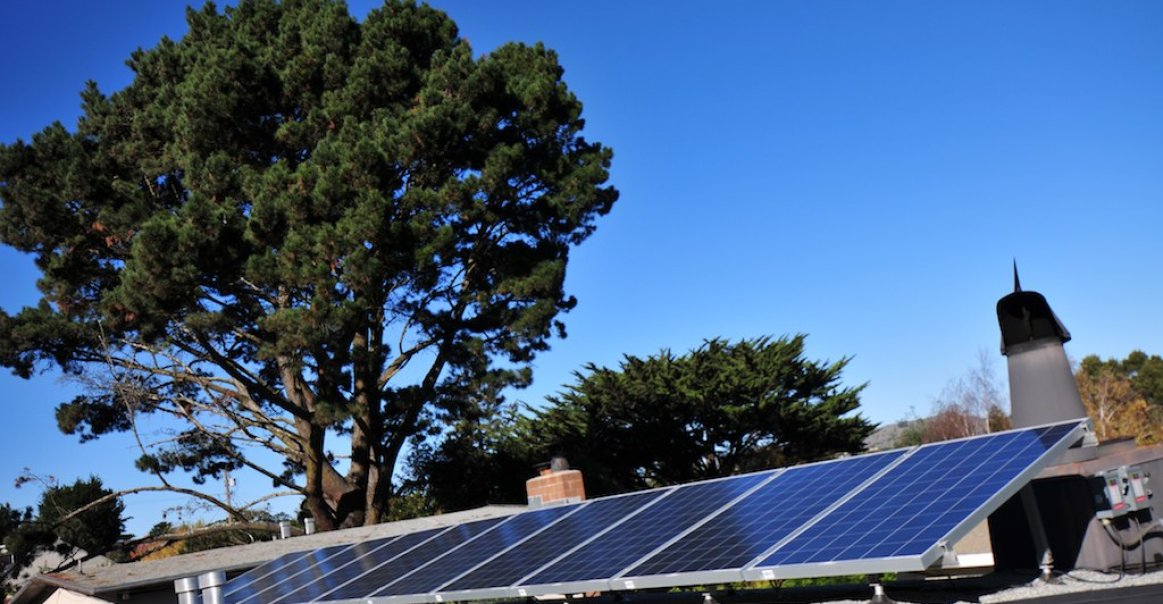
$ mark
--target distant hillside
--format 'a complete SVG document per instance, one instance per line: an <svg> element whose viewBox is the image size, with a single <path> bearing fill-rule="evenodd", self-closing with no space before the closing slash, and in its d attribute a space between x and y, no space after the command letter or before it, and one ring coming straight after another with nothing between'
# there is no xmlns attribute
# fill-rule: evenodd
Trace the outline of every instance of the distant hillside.
<svg viewBox="0 0 1163 604"><path fill-rule="evenodd" d="M878 451L896 448L896 443L900 437L906 430L919 424L923 424L924 419L916 419L912 420L899 420L895 422L883 424L879 427L866 438L864 442L867 452Z"/></svg>
<svg viewBox="0 0 1163 604"><path fill-rule="evenodd" d="M911 430L915 430L913 444L920 442L934 442L990 432L988 418L971 415L952 415L938 414L930 417L907 420L900 420L882 425L866 438L864 442L867 451L871 452L897 448L902 435ZM1008 418L1006 424L994 430L1008 429Z"/></svg>

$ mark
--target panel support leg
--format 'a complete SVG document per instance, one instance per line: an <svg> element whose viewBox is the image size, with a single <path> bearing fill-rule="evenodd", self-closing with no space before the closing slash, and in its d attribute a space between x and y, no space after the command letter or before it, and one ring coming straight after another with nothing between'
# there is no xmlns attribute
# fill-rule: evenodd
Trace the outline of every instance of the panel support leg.
<svg viewBox="0 0 1163 604"><path fill-rule="evenodd" d="M1039 579L1050 584L1058 582L1053 573L1053 557L1049 546L1048 539L1034 492L1031 484L1026 484L1020 492L1024 512L1031 531L1035 552L1041 572Z"/></svg>
<svg viewBox="0 0 1163 604"><path fill-rule="evenodd" d="M880 582L880 575L868 575L869 585L873 588L873 596L866 604L895 604L895 601L889 598L886 594L883 586Z"/></svg>

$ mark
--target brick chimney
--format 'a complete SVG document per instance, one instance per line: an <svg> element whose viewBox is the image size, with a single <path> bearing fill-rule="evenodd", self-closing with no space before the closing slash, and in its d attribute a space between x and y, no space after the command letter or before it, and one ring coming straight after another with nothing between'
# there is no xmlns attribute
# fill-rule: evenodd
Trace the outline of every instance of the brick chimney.
<svg viewBox="0 0 1163 604"><path fill-rule="evenodd" d="M580 502L585 500L585 492L581 471L569 469L568 463L564 457L554 457L550 462L538 465L539 475L526 481L528 505L533 508L551 505Z"/></svg>

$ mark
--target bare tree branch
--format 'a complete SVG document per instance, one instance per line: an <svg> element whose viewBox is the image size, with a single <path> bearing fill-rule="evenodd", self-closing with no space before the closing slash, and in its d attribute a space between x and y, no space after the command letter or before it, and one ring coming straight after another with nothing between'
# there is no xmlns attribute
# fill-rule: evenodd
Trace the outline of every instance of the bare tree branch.
<svg viewBox="0 0 1163 604"><path fill-rule="evenodd" d="M246 521L246 517L239 508L232 507L215 497L192 489L172 486L142 486L114 492L99 498L63 516L54 523L51 528L56 528L86 512L102 504L122 496L146 492L173 492L203 500L227 512L228 515L239 521Z"/></svg>

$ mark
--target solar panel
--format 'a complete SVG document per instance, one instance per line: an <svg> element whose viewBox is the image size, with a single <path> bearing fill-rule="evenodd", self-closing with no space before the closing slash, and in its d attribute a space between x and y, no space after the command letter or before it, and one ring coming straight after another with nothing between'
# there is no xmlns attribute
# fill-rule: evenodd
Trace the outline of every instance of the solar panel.
<svg viewBox="0 0 1163 604"><path fill-rule="evenodd" d="M345 548L341 546L283 557L232 580L223 590L228 604L304 604L311 601L350 604L398 604L661 587L781 578L923 570L938 560L946 544L954 542L1032 479L1041 468L1082 437L1089 423L1080 420L1031 428L619 496L594 499L585 503L531 510L505 518L458 525Z"/></svg>
<svg viewBox="0 0 1163 604"><path fill-rule="evenodd" d="M712 514L776 475L780 471L767 471L760 473L737 476L679 486L669 495L621 523L617 528L602 535L556 561L543 570L521 582L529 596L547 593L573 593L608 589L607 580L653 551L672 540Z"/></svg>
<svg viewBox="0 0 1163 604"><path fill-rule="evenodd" d="M497 526L473 539L439 548L418 548L323 596L319 601L331 601L427 592L461 574L466 570L519 542L563 517L576 511L580 506L576 504L527 511L507 518ZM417 588L413 585L431 586Z"/></svg>
<svg viewBox="0 0 1163 604"><path fill-rule="evenodd" d="M942 543L953 543L986 517L1036 475L1039 470L1082 436L1083 425L1077 421L923 446L872 484L765 556L744 576L753 580L801 576L820 576L855 573L924 570L942 555Z"/></svg>
<svg viewBox="0 0 1163 604"><path fill-rule="evenodd" d="M245 597L255 592L250 588L254 582L275 573L282 572L284 566L292 561L306 556L312 552L304 551L284 555L264 563L232 579L223 586L223 595L233 603L236 594L241 594L236 597Z"/></svg>
<svg viewBox="0 0 1163 604"><path fill-rule="evenodd" d="M367 584L386 584L431 560L455 548L500 524L504 518L490 518L452 527L415 547L397 550L389 556L383 555L352 568L344 573L337 573L319 584L294 592L287 602L310 602L314 599L348 599L368 594L363 586Z"/></svg>
<svg viewBox="0 0 1163 604"><path fill-rule="evenodd" d="M471 596L475 598L487 597L489 588L506 588L582 543L617 526L621 521L670 492L667 488L593 500L574 513L451 582L437 589L444 594L445 599L456 600ZM494 594L500 596L509 593L506 589Z"/></svg>
<svg viewBox="0 0 1163 604"><path fill-rule="evenodd" d="M288 555L283 563L275 565L275 571L244 584L240 583L230 582L224 586L224 590L230 590L228 601L234 604L241 604L252 600L265 601L265 594L286 584L294 582L296 577L307 571L312 567L323 563L332 556L345 549L353 547L349 544L313 550L302 555Z"/></svg>
<svg viewBox="0 0 1163 604"><path fill-rule="evenodd" d="M233 604L255 604L259 602L266 604L277 602L288 594L302 587L314 585L324 580L341 568L357 559L363 559L373 555L379 550L396 541L399 537L391 537L356 544L343 547L330 556L301 567L300 572L288 576L264 590L249 597L232 599Z"/></svg>
<svg viewBox="0 0 1163 604"><path fill-rule="evenodd" d="M712 519L620 575L615 583L625 589L673 585L673 575L681 573L698 573L698 582L739 581L742 568L793 531L900 459L904 451L893 451L790 468Z"/></svg>
<svg viewBox="0 0 1163 604"><path fill-rule="evenodd" d="M449 528L436 528L396 537L369 550L366 554L345 558L345 564L334 564L329 571L314 581L304 583L299 582L277 599L267 600L262 604L274 604L281 601L290 602L308 602L372 570L423 543L440 538Z"/></svg>

